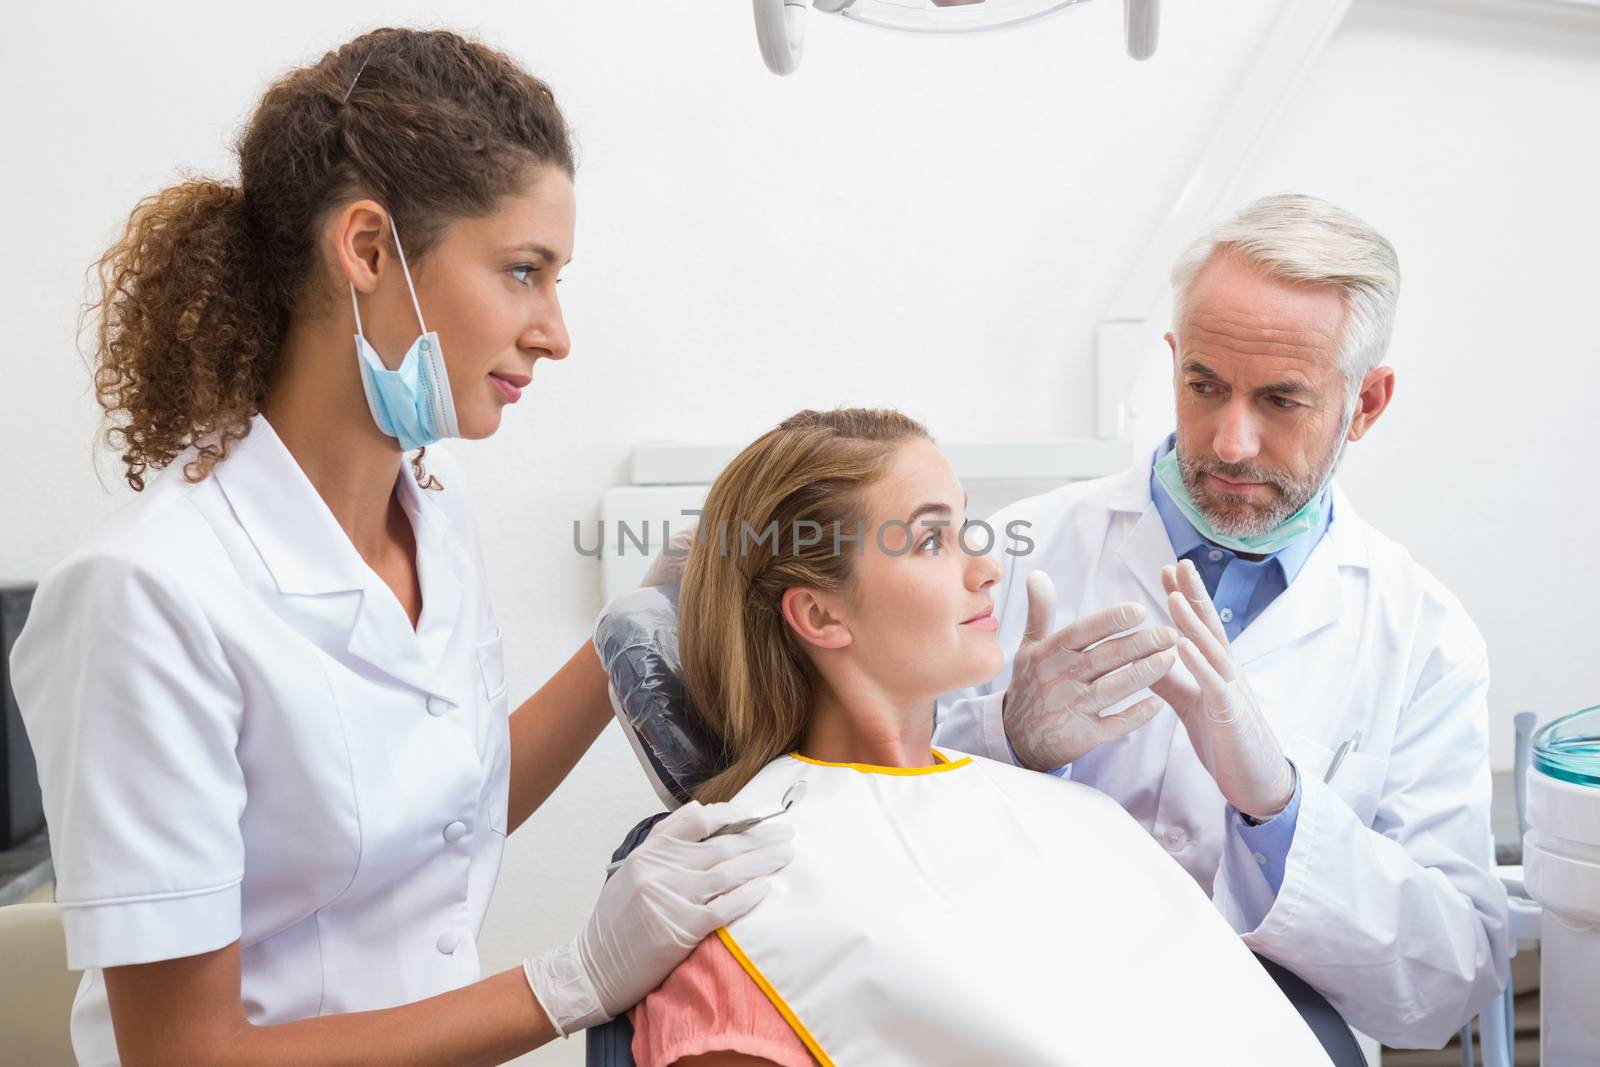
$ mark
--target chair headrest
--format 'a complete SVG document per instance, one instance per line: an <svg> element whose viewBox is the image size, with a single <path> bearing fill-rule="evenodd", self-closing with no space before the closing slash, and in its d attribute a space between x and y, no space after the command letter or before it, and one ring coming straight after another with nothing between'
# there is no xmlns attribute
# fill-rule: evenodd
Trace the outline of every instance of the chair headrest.
<svg viewBox="0 0 1600 1067"><path fill-rule="evenodd" d="M602 612L595 629L594 644L607 675L614 713L659 798L674 809L692 799L693 790L724 767L721 744L712 736L690 704L684 689L678 643L678 586L639 588L612 601Z"/></svg>

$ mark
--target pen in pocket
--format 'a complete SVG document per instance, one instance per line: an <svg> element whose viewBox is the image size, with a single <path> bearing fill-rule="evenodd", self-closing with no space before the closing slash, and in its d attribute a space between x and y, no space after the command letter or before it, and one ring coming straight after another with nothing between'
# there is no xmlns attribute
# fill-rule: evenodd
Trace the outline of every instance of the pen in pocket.
<svg viewBox="0 0 1600 1067"><path fill-rule="evenodd" d="M1358 729L1351 737L1342 743L1336 751L1330 763L1324 778L1325 783L1330 782L1348 753L1358 748L1362 734Z"/></svg>

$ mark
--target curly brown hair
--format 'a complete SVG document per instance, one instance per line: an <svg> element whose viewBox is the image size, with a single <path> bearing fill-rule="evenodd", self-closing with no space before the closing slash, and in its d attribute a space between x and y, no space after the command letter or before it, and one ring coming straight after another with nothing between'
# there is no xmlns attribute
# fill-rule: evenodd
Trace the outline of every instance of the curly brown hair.
<svg viewBox="0 0 1600 1067"><path fill-rule="evenodd" d="M491 214L541 166L557 166L571 178L576 167L567 125L548 86L501 52L447 31L385 28L367 32L270 86L238 140L239 181L187 180L139 202L121 237L97 262L99 295L84 311L95 323L94 386L105 415L105 443L122 453L128 484L140 492L148 470L164 468L189 447L197 451L183 469L186 479L200 482L247 432L274 379L280 347L294 310L332 296L331 266L322 262L314 239L326 211L365 195L383 203L404 230L414 261L425 257L453 220ZM413 462L419 481L426 482L419 455Z"/></svg>

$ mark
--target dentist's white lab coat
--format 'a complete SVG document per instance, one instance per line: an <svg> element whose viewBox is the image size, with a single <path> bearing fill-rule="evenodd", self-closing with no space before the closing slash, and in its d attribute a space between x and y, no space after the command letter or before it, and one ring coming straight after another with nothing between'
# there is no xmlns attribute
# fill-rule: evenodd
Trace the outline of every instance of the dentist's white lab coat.
<svg viewBox="0 0 1600 1067"><path fill-rule="evenodd" d="M1118 800L1196 879L1251 948L1298 973L1326 996L1351 1025L1395 1047L1437 1047L1495 996L1507 966L1506 903L1492 870L1486 700L1488 671L1484 642L1459 602L1400 547L1365 523L1335 487L1334 521L1297 578L1233 643L1233 650L1301 781L1301 806L1281 889L1274 898L1257 861L1228 822L1227 805L1170 708L1130 735L1094 750L1071 766L1071 775ZM940 697L936 741L940 744L1010 762L1000 708L1026 620L1025 576L1036 568L1049 572L1059 594L1056 627L1120 601L1141 602L1153 623L1169 622L1159 572L1175 555L1150 495L1148 461L1116 476L1067 486L1010 506L989 521L1003 545L1008 523L1027 519L1032 554L1005 557L1005 572L994 598L1007 665L991 683ZM1361 738L1327 785L1323 779L1338 746L1360 730ZM1062 915L1062 922L1093 922L1093 916Z"/></svg>
<svg viewBox="0 0 1600 1067"><path fill-rule="evenodd" d="M490 609L474 526L455 467L435 449L426 458L445 490L418 491L408 464L399 473L401 499L414 527L424 604L417 631L389 589L362 560L270 425L258 415L250 432L204 482L189 485L173 469L43 580L12 657L14 687L38 763L70 966L87 969L72 1015L73 1044L80 1065L101 1067L118 1062L101 968L195 955L241 941L243 1005L250 1022L262 1024L398 1005L457 988L480 977L475 943L499 868L507 826L509 742L501 639Z"/></svg>

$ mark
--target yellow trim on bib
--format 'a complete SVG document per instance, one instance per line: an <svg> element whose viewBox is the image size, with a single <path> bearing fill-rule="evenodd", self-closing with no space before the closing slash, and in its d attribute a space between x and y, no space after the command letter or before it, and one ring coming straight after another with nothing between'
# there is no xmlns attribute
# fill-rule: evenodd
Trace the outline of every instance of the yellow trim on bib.
<svg viewBox="0 0 1600 1067"><path fill-rule="evenodd" d="M835 1063L823 1050L817 1041L800 1021L798 1017L737 943L725 926L717 930L716 934L736 960L774 1006L822 1067L836 1067Z"/></svg>
<svg viewBox="0 0 1600 1067"><path fill-rule="evenodd" d="M796 752L789 753L790 758L806 763L818 766L850 769L862 773L898 776L911 776L938 773L957 769L971 763L973 758L968 757L952 762L935 748L931 753L938 762L935 766L911 768L852 763L829 762L806 757Z"/></svg>

